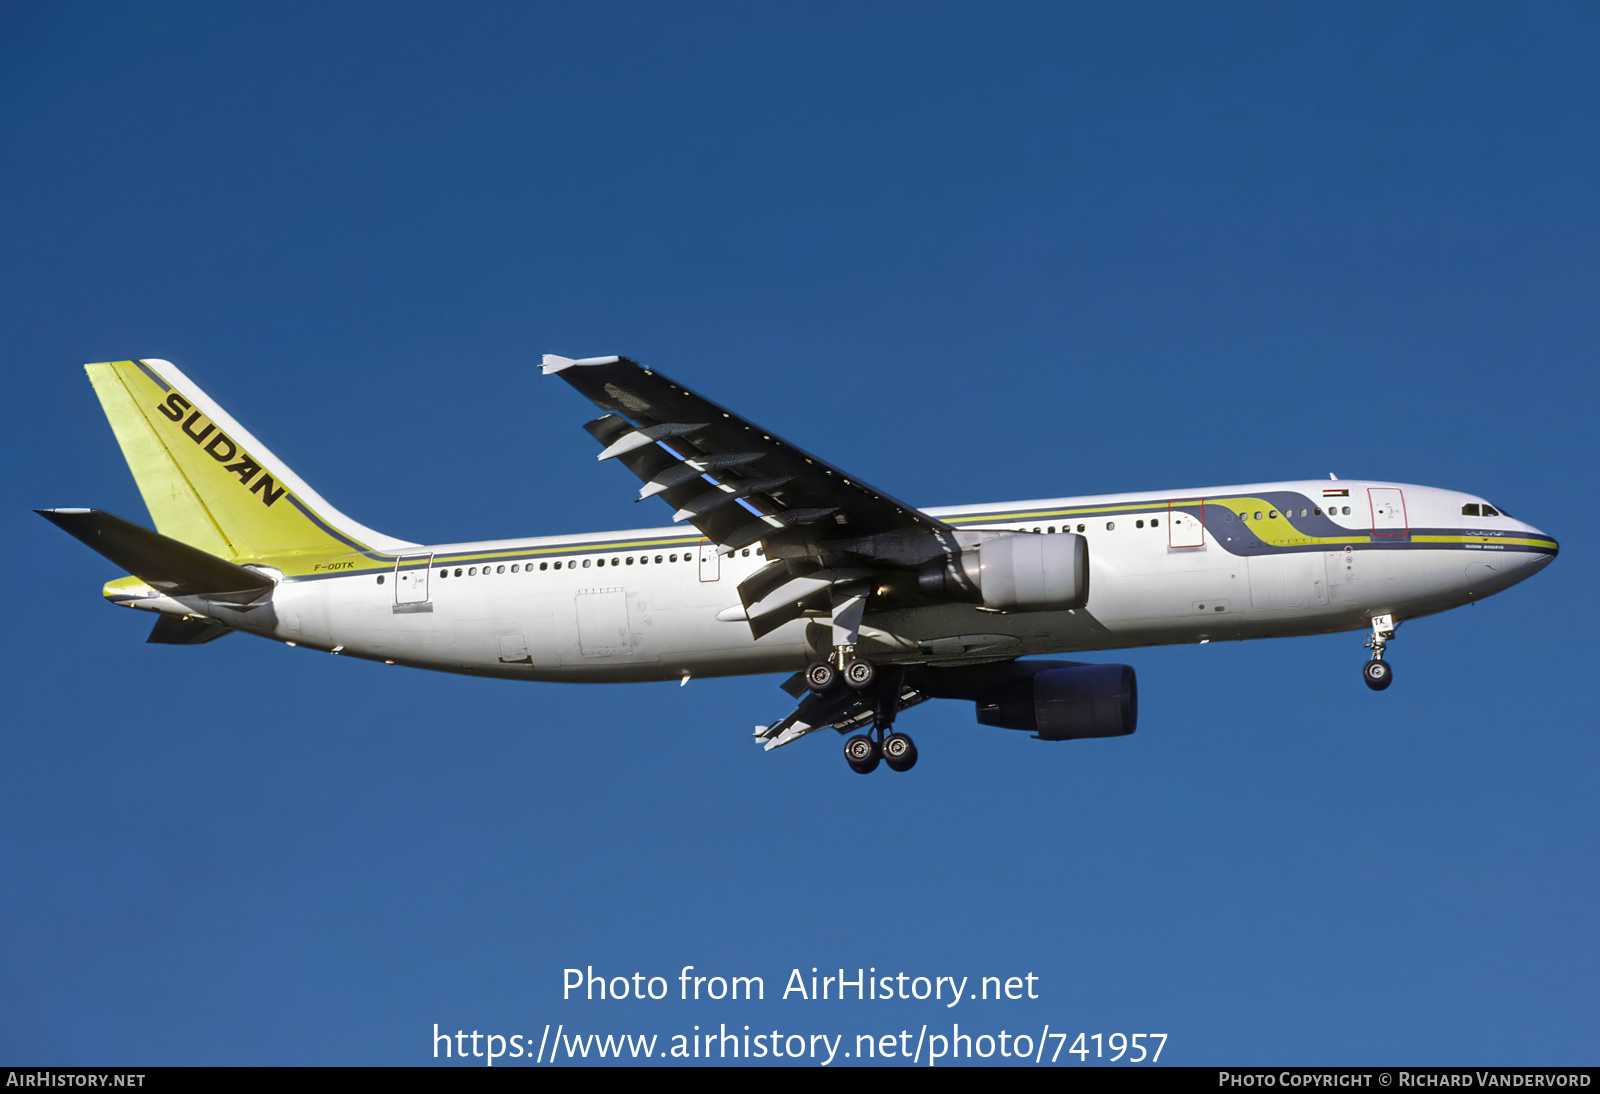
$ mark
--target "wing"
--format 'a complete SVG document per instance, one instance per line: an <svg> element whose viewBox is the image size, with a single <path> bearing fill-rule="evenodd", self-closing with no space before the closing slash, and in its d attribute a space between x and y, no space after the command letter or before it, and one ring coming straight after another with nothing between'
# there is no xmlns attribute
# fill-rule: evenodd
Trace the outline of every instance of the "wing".
<svg viewBox="0 0 1600 1094"><path fill-rule="evenodd" d="M546 354L542 371L564 379L605 413L584 427L603 446L598 459L617 459L643 482L638 498L661 497L674 509L673 520L690 522L724 554L759 543L770 562L738 587L747 618L757 638L810 611L829 611L850 643L868 600L874 610L929 602L916 577L930 567L960 581L960 548L954 529L737 415L655 371L623 356L576 360Z"/></svg>

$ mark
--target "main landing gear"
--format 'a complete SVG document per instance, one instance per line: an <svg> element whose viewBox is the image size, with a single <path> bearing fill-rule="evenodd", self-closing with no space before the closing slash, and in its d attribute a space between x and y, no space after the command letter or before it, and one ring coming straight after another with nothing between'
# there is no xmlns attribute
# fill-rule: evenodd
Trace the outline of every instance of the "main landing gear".
<svg viewBox="0 0 1600 1094"><path fill-rule="evenodd" d="M870 661L856 656L852 645L842 645L835 648L830 659L812 662L804 673L806 684L814 693L821 694L842 686L861 693L863 699L874 706L874 723L870 732L849 737L844 746L845 759L852 770L860 774L870 774L883 762L893 771L909 771L917 762L918 754L915 744L907 734L891 731L899 706L903 672L897 665L881 670Z"/></svg>
<svg viewBox="0 0 1600 1094"><path fill-rule="evenodd" d="M893 771L902 772L910 770L917 762L918 754L915 744L908 735L900 732L893 732L882 736L881 743L868 734L854 735L846 741L844 748L846 760L852 770L860 774L869 774L877 768L881 759ZM881 727L876 731L881 734Z"/></svg>
<svg viewBox="0 0 1600 1094"><path fill-rule="evenodd" d="M1366 644L1373 654L1363 667L1363 679L1367 686L1374 691L1383 691L1393 683L1393 669L1384 659L1386 643L1394 637L1397 624L1392 615L1380 615L1371 619L1372 633Z"/></svg>
<svg viewBox="0 0 1600 1094"><path fill-rule="evenodd" d="M831 689L836 681L840 681L853 690L864 691L872 687L877 679L878 673L872 662L855 656L851 646L840 646L834 652L831 659L812 662L805 671L805 682L813 692L822 693Z"/></svg>

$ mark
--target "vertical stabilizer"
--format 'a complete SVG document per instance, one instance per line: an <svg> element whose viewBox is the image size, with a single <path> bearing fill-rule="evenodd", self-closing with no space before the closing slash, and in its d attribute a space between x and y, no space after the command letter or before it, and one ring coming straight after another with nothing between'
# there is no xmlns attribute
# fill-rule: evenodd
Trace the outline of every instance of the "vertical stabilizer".
<svg viewBox="0 0 1600 1094"><path fill-rule="evenodd" d="M333 508L169 362L150 359L86 365L86 370L158 530L164 535L228 560L260 559L295 553L393 552L413 545L360 525Z"/></svg>

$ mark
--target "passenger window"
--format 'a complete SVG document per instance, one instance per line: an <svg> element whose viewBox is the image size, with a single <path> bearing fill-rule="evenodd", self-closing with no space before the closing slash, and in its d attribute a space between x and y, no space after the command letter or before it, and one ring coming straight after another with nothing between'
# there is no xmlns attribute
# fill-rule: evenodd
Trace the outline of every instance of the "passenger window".
<svg viewBox="0 0 1600 1094"><path fill-rule="evenodd" d="M549 568L549 563L545 562L540 562L540 570L545 571ZM556 563L557 567L559 567L559 563Z"/></svg>
<svg viewBox="0 0 1600 1094"><path fill-rule="evenodd" d="M504 565L500 565L496 567L496 572L501 574L505 573L505 569L506 569Z"/></svg>
<svg viewBox="0 0 1600 1094"><path fill-rule="evenodd" d="M562 561L556 561L553 565L553 569L558 570L562 568Z"/></svg>
<svg viewBox="0 0 1600 1094"><path fill-rule="evenodd" d="M468 576L476 576L476 567L470 567L468 570Z"/></svg>
<svg viewBox="0 0 1600 1094"><path fill-rule="evenodd" d="M1351 511L1349 506L1345 506L1342 511L1344 515L1350 515Z"/></svg>
<svg viewBox="0 0 1600 1094"><path fill-rule="evenodd" d="M1114 530L1114 522L1107 522L1106 526L1106 530L1111 531L1109 530Z"/></svg>
<svg viewBox="0 0 1600 1094"><path fill-rule="evenodd" d="M591 559L584 559L582 564L584 568L589 568L591 563Z"/></svg>
<svg viewBox="0 0 1600 1094"><path fill-rule="evenodd" d="M1079 524L1077 527L1077 532L1082 533L1086 530L1086 526L1083 524Z"/></svg>
<svg viewBox="0 0 1600 1094"><path fill-rule="evenodd" d="M627 556L626 560L626 564L630 565L634 564L634 556Z"/></svg>
<svg viewBox="0 0 1600 1094"><path fill-rule="evenodd" d="M1304 517L1308 515L1306 508L1301 508L1300 512L1300 516Z"/></svg>
<svg viewBox="0 0 1600 1094"><path fill-rule="evenodd" d="M1049 534L1053 534L1056 530L1055 526L1047 526L1046 531Z"/></svg>
<svg viewBox="0 0 1600 1094"><path fill-rule="evenodd" d="M461 568L456 568L454 571L454 577L462 577L463 573Z"/></svg>
<svg viewBox="0 0 1600 1094"><path fill-rule="evenodd" d="M1269 519L1277 519L1279 513L1275 510L1269 510L1268 515Z"/></svg>
<svg viewBox="0 0 1600 1094"><path fill-rule="evenodd" d="M663 560L663 556L657 555L654 560L656 564L661 564Z"/></svg>
<svg viewBox="0 0 1600 1094"><path fill-rule="evenodd" d="M741 551L742 557L750 557L750 550L747 548Z"/></svg>
<svg viewBox="0 0 1600 1094"><path fill-rule="evenodd" d="M519 572L519 567L517 564L513 564L510 569L510 572L514 574Z"/></svg>
<svg viewBox="0 0 1600 1094"><path fill-rule="evenodd" d="M1136 521L1136 527L1141 529L1144 528L1145 524L1144 520L1141 519Z"/></svg>
<svg viewBox="0 0 1600 1094"><path fill-rule="evenodd" d="M380 585L384 584L385 580L385 575L378 575L376 581L377 584Z"/></svg>
<svg viewBox="0 0 1600 1094"><path fill-rule="evenodd" d="M669 557L669 562L677 563L678 557L676 554L670 554Z"/></svg>
<svg viewBox="0 0 1600 1094"><path fill-rule="evenodd" d="M441 570L439 574L440 578L447 578L449 574L448 568L443 570Z"/></svg>
<svg viewBox="0 0 1600 1094"><path fill-rule="evenodd" d="M1253 514L1253 519L1257 521L1262 520L1262 513L1258 511Z"/></svg>
<svg viewBox="0 0 1600 1094"><path fill-rule="evenodd" d="M1151 527L1155 528L1159 526L1159 519L1152 519L1150 523Z"/></svg>
<svg viewBox="0 0 1600 1094"><path fill-rule="evenodd" d="M619 565L619 561L616 557L611 560L611 566L615 566Z"/></svg>
<svg viewBox="0 0 1600 1094"><path fill-rule="evenodd" d="M1319 507L1318 508L1314 508L1313 513L1314 515L1319 517L1323 515L1323 510Z"/></svg>

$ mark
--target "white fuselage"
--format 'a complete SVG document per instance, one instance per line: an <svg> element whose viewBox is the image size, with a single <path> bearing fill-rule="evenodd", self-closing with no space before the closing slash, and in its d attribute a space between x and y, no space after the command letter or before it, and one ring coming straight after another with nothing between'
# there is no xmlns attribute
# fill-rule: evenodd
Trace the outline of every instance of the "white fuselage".
<svg viewBox="0 0 1600 1094"><path fill-rule="evenodd" d="M1312 481L925 509L956 528L1081 533L1088 541L1091 593L1081 610L1002 613L959 603L867 614L859 649L874 660L956 663L1142 646L1314 634L1366 628L1380 614L1403 619L1439 612L1499 591L1543 568L1558 546L1535 527L1503 515L1475 516L1488 505L1470 494L1404 484ZM299 645L421 668L540 681L611 682L795 671L828 647L824 621L799 619L755 640L742 612L736 586L766 563L757 547L722 556L687 526L633 531L420 547L397 558L389 570L283 578L268 603L247 611L158 597L118 598L130 606L203 614L235 628Z"/></svg>

